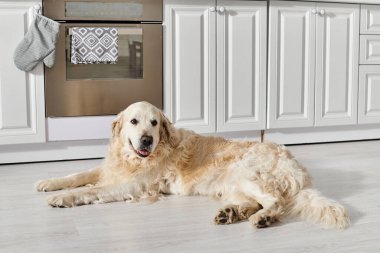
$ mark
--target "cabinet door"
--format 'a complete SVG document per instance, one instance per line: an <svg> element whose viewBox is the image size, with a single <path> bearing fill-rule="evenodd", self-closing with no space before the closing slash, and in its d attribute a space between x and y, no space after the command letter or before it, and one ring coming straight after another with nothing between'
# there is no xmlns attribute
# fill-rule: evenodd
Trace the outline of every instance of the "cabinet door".
<svg viewBox="0 0 380 253"><path fill-rule="evenodd" d="M265 129L266 101L266 23L267 2L263 1L238 1L224 0L222 1L217 1L217 9L224 8L224 11L218 11L217 16L217 127L217 131L235 131Z"/></svg>
<svg viewBox="0 0 380 253"><path fill-rule="evenodd" d="M360 9L358 4L317 4L318 15L317 13L316 34L317 43L316 56L316 79L315 88L316 98L315 125L319 126L342 125L357 124L357 100L358 78L359 35L359 31Z"/></svg>
<svg viewBox="0 0 380 253"><path fill-rule="evenodd" d="M366 66L360 66L359 85L359 97L358 120L359 124L380 123L380 65L374 65L372 66L368 65Z"/></svg>
<svg viewBox="0 0 380 253"><path fill-rule="evenodd" d="M315 63L315 23L316 15L311 12L315 9L315 3L292 1L271 1L270 6L269 28L268 87L268 128L306 127L314 125L314 97Z"/></svg>
<svg viewBox="0 0 380 253"><path fill-rule="evenodd" d="M197 0L193 1L181 0L165 0L165 43L165 91L164 98L165 104L164 109L173 122L178 127L184 127L202 133L215 132L215 123L216 64L215 60L216 54L216 46L215 42L216 32L216 20L215 13L210 10L211 7L215 7L215 0Z"/></svg>
<svg viewBox="0 0 380 253"><path fill-rule="evenodd" d="M0 144L32 143L45 141L45 121L44 98L43 74L42 63L38 67L31 72L26 73L17 69L14 65L13 60L13 53L15 48L23 38L33 18L33 6L40 2L12 2L0 2L0 30L3 35L0 41L0 53L1 57L0 66Z"/></svg>

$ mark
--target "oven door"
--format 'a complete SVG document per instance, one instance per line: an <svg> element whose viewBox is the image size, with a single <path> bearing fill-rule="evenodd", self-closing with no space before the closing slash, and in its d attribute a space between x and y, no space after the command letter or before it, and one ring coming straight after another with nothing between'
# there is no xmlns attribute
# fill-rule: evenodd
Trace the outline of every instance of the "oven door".
<svg viewBox="0 0 380 253"><path fill-rule="evenodd" d="M162 69L162 24L108 24L104 23L88 24L67 23L60 26L60 38L56 46L56 62L52 69L45 68L46 110L48 117L79 116L111 115L116 114L132 103L139 101L147 101L162 109L162 88L163 84ZM118 29L118 60L116 64L71 64L71 31L72 27L114 27Z"/></svg>

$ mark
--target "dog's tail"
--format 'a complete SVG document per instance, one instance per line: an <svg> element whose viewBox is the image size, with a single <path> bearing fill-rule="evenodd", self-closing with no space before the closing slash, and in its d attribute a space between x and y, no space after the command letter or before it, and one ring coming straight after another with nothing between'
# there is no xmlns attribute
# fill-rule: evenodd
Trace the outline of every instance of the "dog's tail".
<svg viewBox="0 0 380 253"><path fill-rule="evenodd" d="M346 210L342 205L333 200L324 197L321 193L316 190L310 188L306 188L301 190L295 197L294 201L290 207L289 211L290 215L299 217L308 221L321 224L325 227L332 228L337 228L342 229L347 227L351 224Z"/></svg>

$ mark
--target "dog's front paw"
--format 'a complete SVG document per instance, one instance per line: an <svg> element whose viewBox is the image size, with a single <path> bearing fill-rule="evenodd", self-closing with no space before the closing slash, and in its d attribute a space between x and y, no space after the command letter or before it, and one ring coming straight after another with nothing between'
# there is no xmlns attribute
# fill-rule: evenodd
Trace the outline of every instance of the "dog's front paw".
<svg viewBox="0 0 380 253"><path fill-rule="evenodd" d="M47 203L53 207L72 207L76 205L75 202L75 196L71 194L58 194L60 195L55 195L47 197Z"/></svg>
<svg viewBox="0 0 380 253"><path fill-rule="evenodd" d="M35 183L35 189L38 191L44 191L44 192L57 190L56 184L55 184L54 180L50 179L45 179L47 180L40 180Z"/></svg>
<svg viewBox="0 0 380 253"><path fill-rule="evenodd" d="M224 225L229 224L231 224L238 221L239 220L238 215L238 207L234 205L230 205L222 209L219 209L217 214L214 219L214 223L219 225L220 224Z"/></svg>

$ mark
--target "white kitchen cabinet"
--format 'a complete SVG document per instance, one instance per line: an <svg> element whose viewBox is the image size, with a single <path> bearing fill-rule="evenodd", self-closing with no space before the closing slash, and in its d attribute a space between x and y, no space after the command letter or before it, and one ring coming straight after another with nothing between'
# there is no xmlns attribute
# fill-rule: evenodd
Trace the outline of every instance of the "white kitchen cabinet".
<svg viewBox="0 0 380 253"><path fill-rule="evenodd" d="M370 34L372 35L360 35L360 64L380 64L380 35L374 35Z"/></svg>
<svg viewBox="0 0 380 253"><path fill-rule="evenodd" d="M179 0L165 0L164 5L164 18L165 26L164 30L165 58L164 62L165 68L164 91L165 111L177 127L184 127L202 133L257 130L265 128L266 66L266 13L267 5L265 1L238 1L230 0L226 1L204 0L193 1Z"/></svg>
<svg viewBox="0 0 380 253"><path fill-rule="evenodd" d="M312 13L315 3L277 1L270 4L269 24L268 89L268 128L275 128L300 127L309 127L314 125L314 88L315 66L315 23L316 15Z"/></svg>
<svg viewBox="0 0 380 253"><path fill-rule="evenodd" d="M36 143L45 141L45 119L43 70L42 63L31 72L26 73L17 69L14 65L13 60L13 53L16 46L23 38L33 18L34 13L33 6L42 2L0 2L0 29L2 36L0 43L0 53L1 57L0 66L0 144Z"/></svg>
<svg viewBox="0 0 380 253"><path fill-rule="evenodd" d="M189 2L185 0L166 0L164 9L165 55L165 87L168 91L164 97L165 104L164 108L166 112L176 126L191 129L198 132L214 132L216 125L215 114L216 106L215 102L216 96L216 63L215 59L216 55L215 46L216 22L215 17L216 13L210 11L210 7L214 6L215 0L198 0Z"/></svg>
<svg viewBox="0 0 380 253"><path fill-rule="evenodd" d="M266 57L267 3L255 1L238 1L222 0L224 1L217 1L217 9L225 8L223 12L219 11L217 15L217 132L234 131L245 131L261 129L265 129L266 107Z"/></svg>
<svg viewBox="0 0 380 253"><path fill-rule="evenodd" d="M324 14L318 14L316 21L316 54L315 109L315 126L342 125L350 125L357 124L357 106L359 47L359 34L360 12L359 5L353 4L338 4L318 3L316 6L318 12Z"/></svg>
<svg viewBox="0 0 380 253"><path fill-rule="evenodd" d="M308 127L317 126L355 124L357 119L357 90L359 39L359 4L335 4L308 2L272 1L270 5L268 84L268 128Z"/></svg>
<svg viewBox="0 0 380 253"><path fill-rule="evenodd" d="M380 123L380 65L366 65L364 66L360 66L359 85L359 101L358 120L359 124L365 124Z"/></svg>
<svg viewBox="0 0 380 253"><path fill-rule="evenodd" d="M361 34L379 34L380 32L380 5L368 5L362 4L361 7L361 22L360 26L361 26L360 30Z"/></svg>

